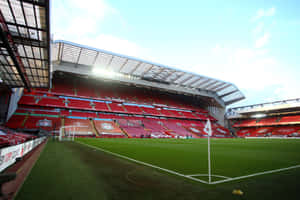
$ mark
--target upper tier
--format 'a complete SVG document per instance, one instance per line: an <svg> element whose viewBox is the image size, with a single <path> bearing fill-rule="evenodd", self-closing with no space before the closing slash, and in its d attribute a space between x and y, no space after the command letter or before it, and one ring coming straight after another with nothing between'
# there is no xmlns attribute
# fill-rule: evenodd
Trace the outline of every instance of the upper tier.
<svg viewBox="0 0 300 200"><path fill-rule="evenodd" d="M293 125L300 124L300 115L295 115L291 116L275 117L271 117L259 119L249 119L243 120L238 122L233 125L235 127L252 127L263 126L267 126L286 125Z"/></svg>
<svg viewBox="0 0 300 200"><path fill-rule="evenodd" d="M126 86L117 84L101 83L87 80L66 78L67 79L57 78L53 78L53 84L52 88L48 90L42 89L34 89L32 94L39 93L46 93L50 95L74 97L78 97L98 100L109 101L122 102L147 105L156 105L161 107L178 108L178 109L191 110L203 113L207 113L208 112L199 105L199 100L192 97L188 98L185 98L181 96L153 90L145 88L139 88L132 86ZM29 94L26 91L25 94ZM192 101L189 99L193 99Z"/></svg>

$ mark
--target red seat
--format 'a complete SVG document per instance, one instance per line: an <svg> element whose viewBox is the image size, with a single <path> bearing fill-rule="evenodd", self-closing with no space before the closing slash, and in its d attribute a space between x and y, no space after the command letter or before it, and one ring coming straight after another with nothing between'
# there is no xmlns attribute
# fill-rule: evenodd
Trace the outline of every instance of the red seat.
<svg viewBox="0 0 300 200"><path fill-rule="evenodd" d="M61 124L61 119L57 117L58 118L52 117L29 116L24 125L24 128L29 129L41 129L49 131L56 129L56 130L60 128Z"/></svg>
<svg viewBox="0 0 300 200"><path fill-rule="evenodd" d="M130 137L137 138L146 137L150 137L150 135L151 133L147 131L142 127L124 127L123 129Z"/></svg>
<svg viewBox="0 0 300 200"><path fill-rule="evenodd" d="M256 119L250 119L246 120L243 120L242 122L234 124L234 127L245 127L256 126Z"/></svg>
<svg viewBox="0 0 300 200"><path fill-rule="evenodd" d="M172 117L173 117L173 114L171 113L166 109L161 109L159 110L161 114L161 116Z"/></svg>
<svg viewBox="0 0 300 200"><path fill-rule="evenodd" d="M75 135L88 135L92 136L94 135L92 126L90 120L86 119L78 119L66 118L65 121L65 126L66 126L65 130L65 134L71 134L72 136L73 132ZM70 127L71 126L73 127Z"/></svg>
<svg viewBox="0 0 300 200"><path fill-rule="evenodd" d="M203 114L199 113L195 113L195 115L196 115L198 119L203 120L207 120L207 116Z"/></svg>
<svg viewBox="0 0 300 200"><path fill-rule="evenodd" d="M282 117L280 121L279 120L279 124L300 124L300 115L297 115L293 116L286 116Z"/></svg>
<svg viewBox="0 0 300 200"><path fill-rule="evenodd" d="M92 108L90 104L90 101L86 100L72 99L68 99L69 103L68 102L68 107L71 108L80 109L91 110Z"/></svg>
<svg viewBox="0 0 300 200"><path fill-rule="evenodd" d="M124 137L125 136L123 132L115 123L116 122L111 121L93 120L95 127L100 135L104 136L104 137L109 135L122 136Z"/></svg>
<svg viewBox="0 0 300 200"><path fill-rule="evenodd" d="M167 121L163 121L163 125L170 131L174 134L178 136L184 137L192 135L191 134L191 132L190 132L183 127L182 127L180 123L175 121L165 120Z"/></svg>
<svg viewBox="0 0 300 200"><path fill-rule="evenodd" d="M87 98L94 98L98 96L96 94L93 87L89 85L85 84L86 85L81 85L76 87L77 95L77 96Z"/></svg>
<svg viewBox="0 0 300 200"><path fill-rule="evenodd" d="M23 95L18 103L18 104L31 105L36 105L36 97L32 96L27 96Z"/></svg>
<svg viewBox="0 0 300 200"><path fill-rule="evenodd" d="M38 103L39 106L43 106L56 107L65 107L64 99L60 98L53 98L47 97L43 97Z"/></svg>
<svg viewBox="0 0 300 200"><path fill-rule="evenodd" d="M6 124L6 126L13 129L22 128L22 124L26 116L24 115L13 115Z"/></svg>
<svg viewBox="0 0 300 200"><path fill-rule="evenodd" d="M143 112L140 107L132 105L123 105L127 111L128 113L139 114L143 114Z"/></svg>
<svg viewBox="0 0 300 200"><path fill-rule="evenodd" d="M73 96L75 95L73 85L73 83L70 83L70 82L66 84L66 82L61 82L55 81L55 80L54 78L53 85L53 86L51 90L51 93L56 94L62 95Z"/></svg>
<svg viewBox="0 0 300 200"><path fill-rule="evenodd" d="M150 107L141 107L144 111L146 114L156 115L157 116L161 115L161 114L157 109L153 107L154 108Z"/></svg>
<svg viewBox="0 0 300 200"><path fill-rule="evenodd" d="M268 126L277 124L277 117L273 117L271 118L264 118L260 120L260 121L256 123L256 126L265 126L270 125Z"/></svg>
<svg viewBox="0 0 300 200"><path fill-rule="evenodd" d="M88 118L97 118L97 114L94 112L85 112L73 111L68 115L71 116L85 117Z"/></svg>
<svg viewBox="0 0 300 200"><path fill-rule="evenodd" d="M102 111L110 111L106 103L104 102L93 102L93 103L95 106L95 110Z"/></svg>
<svg viewBox="0 0 300 200"><path fill-rule="evenodd" d="M180 111L174 110L168 110L168 111L173 117L184 118L184 114L183 116Z"/></svg>
<svg viewBox="0 0 300 200"><path fill-rule="evenodd" d="M54 110L33 110L32 114L33 113L36 114L51 115L59 115L59 112Z"/></svg>
<svg viewBox="0 0 300 200"><path fill-rule="evenodd" d="M293 134L293 133L297 133L297 132L300 128L300 127L294 127L287 126L283 127L278 127L273 129L272 131L272 135L276 135L281 136Z"/></svg>
<svg viewBox="0 0 300 200"><path fill-rule="evenodd" d="M120 112L125 113L126 111L124 109L122 104L111 102L113 103L110 103L108 104L111 109L111 111L116 112Z"/></svg>
<svg viewBox="0 0 300 200"><path fill-rule="evenodd" d="M185 118L193 119L197 119L198 117L195 116L195 114L194 116L192 112L182 111L180 111L183 115Z"/></svg>

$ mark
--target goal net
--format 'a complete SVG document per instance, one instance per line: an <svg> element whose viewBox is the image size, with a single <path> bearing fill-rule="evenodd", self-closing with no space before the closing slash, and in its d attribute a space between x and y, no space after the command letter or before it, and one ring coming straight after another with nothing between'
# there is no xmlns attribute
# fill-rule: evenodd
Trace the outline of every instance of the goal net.
<svg viewBox="0 0 300 200"><path fill-rule="evenodd" d="M87 128L87 126L75 125L73 126L64 126L60 127L59 134L59 141L74 141L75 136L77 135L81 135L81 131L79 131L83 128Z"/></svg>

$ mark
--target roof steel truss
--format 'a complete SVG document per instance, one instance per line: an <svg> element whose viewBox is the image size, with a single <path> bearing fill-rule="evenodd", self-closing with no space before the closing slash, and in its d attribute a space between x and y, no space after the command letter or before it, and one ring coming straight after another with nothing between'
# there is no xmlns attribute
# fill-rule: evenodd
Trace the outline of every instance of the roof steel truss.
<svg viewBox="0 0 300 200"><path fill-rule="evenodd" d="M1 47L0 54L1 60L0 77L5 85L12 87L25 87L29 89L31 87L48 87L50 82L49 77L49 69L50 54L49 50L50 42L49 19L49 0L16 0L12 1L8 0L0 0L1 36Z"/></svg>
<svg viewBox="0 0 300 200"><path fill-rule="evenodd" d="M52 47L61 50L61 56L57 55L52 56L55 63L66 62L75 65L79 63L84 66L97 67L106 69L120 74L129 75L137 79L148 78L151 82L151 79L174 86L186 87L200 91L207 91L215 93L216 95L226 103L232 103L245 97L233 84L223 81L187 72L173 68L139 59L110 52L103 50L88 47L65 41L56 41ZM58 54L58 50L51 51ZM86 52L89 50L88 54L82 52Z"/></svg>

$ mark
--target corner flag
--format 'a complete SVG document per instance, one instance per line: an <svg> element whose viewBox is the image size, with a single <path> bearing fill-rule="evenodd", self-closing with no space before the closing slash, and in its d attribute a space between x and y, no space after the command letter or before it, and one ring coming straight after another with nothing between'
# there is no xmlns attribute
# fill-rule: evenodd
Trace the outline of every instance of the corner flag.
<svg viewBox="0 0 300 200"><path fill-rule="evenodd" d="M212 134L211 123L209 119L207 119L207 122L203 130L205 130L203 131L209 135L207 136L212 136Z"/></svg>
<svg viewBox="0 0 300 200"><path fill-rule="evenodd" d="M210 148L210 138L212 135L211 123L209 119L207 119L207 122L203 130L204 130L204 132L208 134L208 172L209 180L208 182L210 185L211 181L211 163Z"/></svg>

